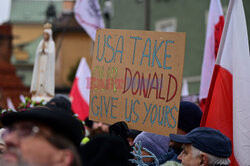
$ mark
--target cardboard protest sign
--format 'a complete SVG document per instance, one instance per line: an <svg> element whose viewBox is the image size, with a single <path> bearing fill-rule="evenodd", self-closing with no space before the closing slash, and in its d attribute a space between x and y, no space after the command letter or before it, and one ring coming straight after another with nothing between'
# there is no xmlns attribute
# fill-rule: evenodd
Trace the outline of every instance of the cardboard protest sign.
<svg viewBox="0 0 250 166"><path fill-rule="evenodd" d="M93 55L92 70L92 77L88 79L88 88L92 89L89 102L89 115L90 119L110 124L120 121L125 121L130 128L166 135L170 133L175 133L177 128L180 97L181 91L183 66L185 47L185 33L174 33L127 30L102 29L97 31Z"/></svg>

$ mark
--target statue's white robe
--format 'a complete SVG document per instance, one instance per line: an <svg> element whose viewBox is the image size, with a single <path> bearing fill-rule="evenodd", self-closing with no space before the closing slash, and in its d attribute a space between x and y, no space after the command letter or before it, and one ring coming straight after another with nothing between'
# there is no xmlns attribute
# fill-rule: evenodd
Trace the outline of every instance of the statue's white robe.
<svg viewBox="0 0 250 166"><path fill-rule="evenodd" d="M42 49L42 47L44 40L40 41L36 51L35 63L34 63L32 79L31 85L30 92L35 94L35 96L46 96L51 95L49 96L54 96L55 82L55 46L54 42L52 38L52 32L50 32L49 35L49 40L46 44L46 47L43 54Z"/></svg>

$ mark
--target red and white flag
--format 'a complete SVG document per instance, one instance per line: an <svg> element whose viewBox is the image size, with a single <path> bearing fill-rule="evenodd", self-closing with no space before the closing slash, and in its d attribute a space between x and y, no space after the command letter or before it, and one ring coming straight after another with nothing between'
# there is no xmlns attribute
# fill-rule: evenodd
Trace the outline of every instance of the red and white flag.
<svg viewBox="0 0 250 166"><path fill-rule="evenodd" d="M201 77L200 88L199 98L200 104L201 109L204 111L207 97L213 72L214 67L220 42L221 37L224 24L224 19L223 12L220 0L211 0L209 9L207 27L206 37L205 44L203 61Z"/></svg>
<svg viewBox="0 0 250 166"><path fill-rule="evenodd" d="M230 0L228 11L224 28L214 71L208 96L206 108L202 119L201 126L211 127L219 130L231 139L233 147L233 154L231 157L231 165L236 166L238 165L243 166L249 165L250 161L250 118L250 59L248 37L245 15L242 0Z"/></svg>
<svg viewBox="0 0 250 166"><path fill-rule="evenodd" d="M76 0L76 5L75 3L74 9L75 17L77 21L82 27L89 35L92 39L93 41L95 40L96 30L98 29L105 28L104 23L101 12L100 6L98 0Z"/></svg>
<svg viewBox="0 0 250 166"><path fill-rule="evenodd" d="M74 113L76 113L81 120L85 120L86 116L87 118L89 114L89 102L90 90L88 87L87 89L88 79L92 78L91 77L91 72L89 68L85 58L82 58L76 73L76 76L74 81L72 87L70 94L70 98L72 99L72 109Z"/></svg>

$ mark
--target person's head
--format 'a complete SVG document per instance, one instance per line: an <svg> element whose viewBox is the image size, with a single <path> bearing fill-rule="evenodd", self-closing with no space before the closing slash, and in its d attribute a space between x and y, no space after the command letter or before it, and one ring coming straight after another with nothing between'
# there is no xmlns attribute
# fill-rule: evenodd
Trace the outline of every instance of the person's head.
<svg viewBox="0 0 250 166"><path fill-rule="evenodd" d="M109 125L101 122L94 122L93 125L92 129L93 128L95 130L100 130L101 133L108 133L109 131Z"/></svg>
<svg viewBox="0 0 250 166"><path fill-rule="evenodd" d="M180 102L179 115L178 126L177 130L177 134L183 135L200 126L200 124L202 116L202 112L200 108L195 104L191 102L186 101L182 101ZM182 144L180 143L174 142L172 139L170 142L170 147L178 151L180 151Z"/></svg>
<svg viewBox="0 0 250 166"><path fill-rule="evenodd" d="M179 116L178 127L177 134L185 134L196 128L200 126L200 124L202 116L202 112L200 108L195 104L191 102L185 101L181 101L180 104L179 112Z"/></svg>
<svg viewBox="0 0 250 166"><path fill-rule="evenodd" d="M128 162L129 154L129 149L127 145L122 138L117 136L111 135L113 136L106 134L99 134L101 135L97 135L94 137L86 144L81 147L81 155L83 163L84 166L113 166L127 166Z"/></svg>
<svg viewBox="0 0 250 166"><path fill-rule="evenodd" d="M52 28L51 24L47 23L44 25L43 40L46 41L50 41L48 40L52 39L52 29L50 28Z"/></svg>
<svg viewBox="0 0 250 166"><path fill-rule="evenodd" d="M170 134L170 138L176 142L182 143L183 145L183 150L179 156L178 157L179 160L181 160L182 165L187 166L204 166L225 165L229 165L230 162L229 157L231 156L232 152L232 147L230 139L224 135L218 130L217 130L210 128L204 127L200 127L193 130L187 134L185 135L180 135Z"/></svg>
<svg viewBox="0 0 250 166"><path fill-rule="evenodd" d="M50 36L48 32L45 31L43 34L44 41L49 41Z"/></svg>
<svg viewBox="0 0 250 166"><path fill-rule="evenodd" d="M132 146L135 138L142 132L137 130L131 129L130 128L127 134L127 140L130 146Z"/></svg>
<svg viewBox="0 0 250 166"><path fill-rule="evenodd" d="M46 106L52 109L63 111L72 115L74 114L71 109L71 103L69 99L65 96L61 94L57 94L56 96L55 94L55 98L54 96L50 101L46 103Z"/></svg>
<svg viewBox="0 0 250 166"><path fill-rule="evenodd" d="M97 135L105 133L109 133L109 125L101 122L93 121L91 120L87 117L84 121L85 126L85 130L86 136L89 136L87 137L91 138Z"/></svg>
<svg viewBox="0 0 250 166"><path fill-rule="evenodd" d="M77 151L79 148L82 137L82 133L81 128L78 121L68 114L60 111L51 110L45 107L35 107L30 110L15 113L11 113L6 115L1 119L5 127L6 125L6 131L3 137L6 144L6 149L3 155L3 161L5 165L17 165L24 164L38 166L50 165L52 166L56 165L75 166L81 165Z"/></svg>
<svg viewBox="0 0 250 166"><path fill-rule="evenodd" d="M93 121L92 127L89 131L90 133L89 137L91 138L96 135L105 133L109 133L109 125L101 122L97 122Z"/></svg>
<svg viewBox="0 0 250 166"><path fill-rule="evenodd" d="M141 145L141 150L142 156L151 155L149 152L150 152L155 155L156 158L159 159L165 154L169 151L168 150L169 142L170 138L166 136L155 134L147 132L142 132L135 138L134 143L134 144L138 144ZM150 158L144 158L143 161L146 162L151 163L149 162L154 162L154 158L152 157L148 157ZM142 148L146 148L148 150L146 150Z"/></svg>

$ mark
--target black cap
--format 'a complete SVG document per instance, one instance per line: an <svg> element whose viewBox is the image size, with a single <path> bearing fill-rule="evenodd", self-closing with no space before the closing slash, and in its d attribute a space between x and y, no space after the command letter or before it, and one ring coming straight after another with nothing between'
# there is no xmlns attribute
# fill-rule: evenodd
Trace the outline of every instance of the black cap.
<svg viewBox="0 0 250 166"><path fill-rule="evenodd" d="M56 109L57 110L64 111L72 115L74 114L71 109L71 103L69 99L65 96L61 94L58 94L54 97L47 103L46 103L45 107L46 106L52 109L52 110Z"/></svg>
<svg viewBox="0 0 250 166"><path fill-rule="evenodd" d="M14 123L24 121L33 121L38 122L45 125L49 127L55 132L65 137L70 141L77 147L75 148L79 148L83 135L81 123L75 118L67 113L66 113L62 111L51 110L50 108L46 107L34 107L29 110L24 111L20 112L15 112L9 113L5 115L1 118L1 121L4 126L8 126Z"/></svg>
<svg viewBox="0 0 250 166"><path fill-rule="evenodd" d="M141 131L132 129L129 129L128 133L128 137L133 138L137 138L135 137L141 133Z"/></svg>

